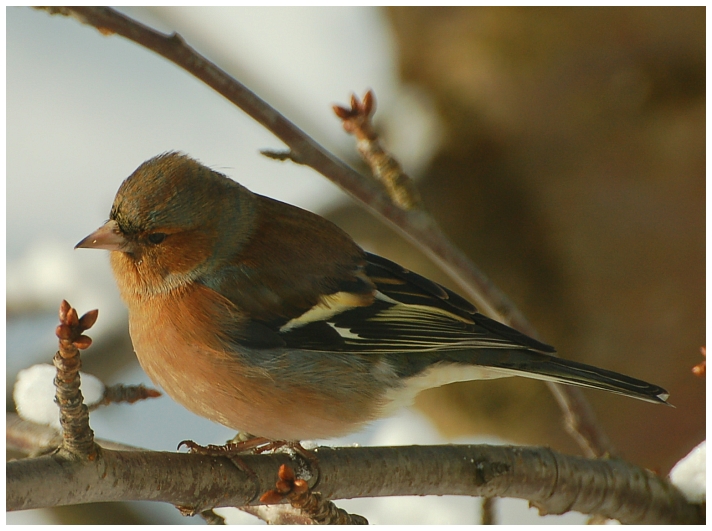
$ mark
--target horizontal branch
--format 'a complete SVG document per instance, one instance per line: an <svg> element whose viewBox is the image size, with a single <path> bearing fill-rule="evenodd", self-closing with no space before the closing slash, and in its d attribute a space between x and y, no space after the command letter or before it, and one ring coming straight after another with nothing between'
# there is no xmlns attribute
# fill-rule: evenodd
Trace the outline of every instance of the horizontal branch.
<svg viewBox="0 0 712 531"><path fill-rule="evenodd" d="M255 476L239 469L227 458L168 452L100 450L96 460L84 460L62 453L8 462L6 472L7 510L15 510L94 502L141 500L161 501L189 508L196 512L215 507L258 505L260 495L273 488L280 465L289 464L313 489L329 499L414 495L456 495L521 498L528 500L544 514L562 514L572 510L588 514L595 513L627 523L701 523L703 516L700 506L690 504L668 481L645 470L617 459L589 459L559 454L547 448L479 445L445 445L441 446L334 448L321 447L313 451L319 461L306 469L303 460L286 454L245 455L240 458ZM25 423L14 418L11 424L12 431L22 430Z"/></svg>

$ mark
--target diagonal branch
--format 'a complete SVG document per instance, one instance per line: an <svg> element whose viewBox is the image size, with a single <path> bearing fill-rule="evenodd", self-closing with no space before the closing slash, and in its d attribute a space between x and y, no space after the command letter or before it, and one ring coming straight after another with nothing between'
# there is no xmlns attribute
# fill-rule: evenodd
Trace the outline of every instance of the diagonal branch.
<svg viewBox="0 0 712 531"><path fill-rule="evenodd" d="M47 12L75 17L83 23L95 26L103 35L119 34L161 55L192 74L232 102L274 134L291 149L286 157L311 167L335 183L379 218L390 223L426 254L455 280L483 312L533 337L537 337L536 330L513 304L443 233L431 216L421 209L404 210L395 205L378 183L364 177L335 157L255 94L186 44L178 34L165 35L135 21L110 8L100 7L46 7ZM587 456L600 456L613 453L613 447L599 425L590 406L579 389L547 382L563 411L567 428L581 446Z"/></svg>

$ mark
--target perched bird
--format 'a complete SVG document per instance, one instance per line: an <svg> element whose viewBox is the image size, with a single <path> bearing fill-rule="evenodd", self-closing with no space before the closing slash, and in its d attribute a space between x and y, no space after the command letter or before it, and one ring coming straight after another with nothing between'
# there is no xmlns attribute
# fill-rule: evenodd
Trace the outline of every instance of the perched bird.
<svg viewBox="0 0 712 531"><path fill-rule="evenodd" d="M343 231L318 215L257 194L181 153L168 152L143 163L119 188L107 223L78 243L76 247L112 250L110 261L122 297L129 309L130 332L138 360L151 379L187 409L234 429L275 440L294 441L341 436L410 402L419 391L457 381L522 376L605 390L656 403L666 403L668 393L660 387L624 375L552 356L555 349L485 316L459 295L382 257L365 252Z"/></svg>

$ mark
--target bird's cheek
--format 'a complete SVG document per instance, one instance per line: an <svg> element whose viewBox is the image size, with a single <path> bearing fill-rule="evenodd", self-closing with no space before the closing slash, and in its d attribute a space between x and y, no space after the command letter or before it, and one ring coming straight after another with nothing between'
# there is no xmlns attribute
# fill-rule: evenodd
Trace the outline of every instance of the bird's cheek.
<svg viewBox="0 0 712 531"><path fill-rule="evenodd" d="M146 288L146 278L141 273L139 269L142 259L134 254L119 252L112 252L110 256L110 261L117 284L122 297L130 306L135 297L143 295L148 291Z"/></svg>
<svg viewBox="0 0 712 531"><path fill-rule="evenodd" d="M212 255L212 247L206 238L201 238L194 235L189 238L181 233L170 236L165 245L158 246L154 249L147 250L145 260L153 262L155 268L164 272L164 274L183 275L190 273L204 264Z"/></svg>
<svg viewBox="0 0 712 531"><path fill-rule="evenodd" d="M111 259L112 267L123 298L128 302L138 297L137 301L144 297L166 292L191 282L196 271L203 270L212 255L211 248L205 238L189 237L180 233L170 235L165 242L155 245L138 245L134 253L113 252Z"/></svg>

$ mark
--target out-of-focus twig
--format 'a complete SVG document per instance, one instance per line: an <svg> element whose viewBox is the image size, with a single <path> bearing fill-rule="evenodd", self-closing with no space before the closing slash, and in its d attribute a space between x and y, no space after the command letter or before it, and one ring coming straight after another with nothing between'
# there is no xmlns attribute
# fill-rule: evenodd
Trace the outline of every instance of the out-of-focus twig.
<svg viewBox="0 0 712 531"><path fill-rule="evenodd" d="M703 378L706 376L706 347L701 347L700 350L702 355L705 359L698 364L693 367L692 371L694 375Z"/></svg>

